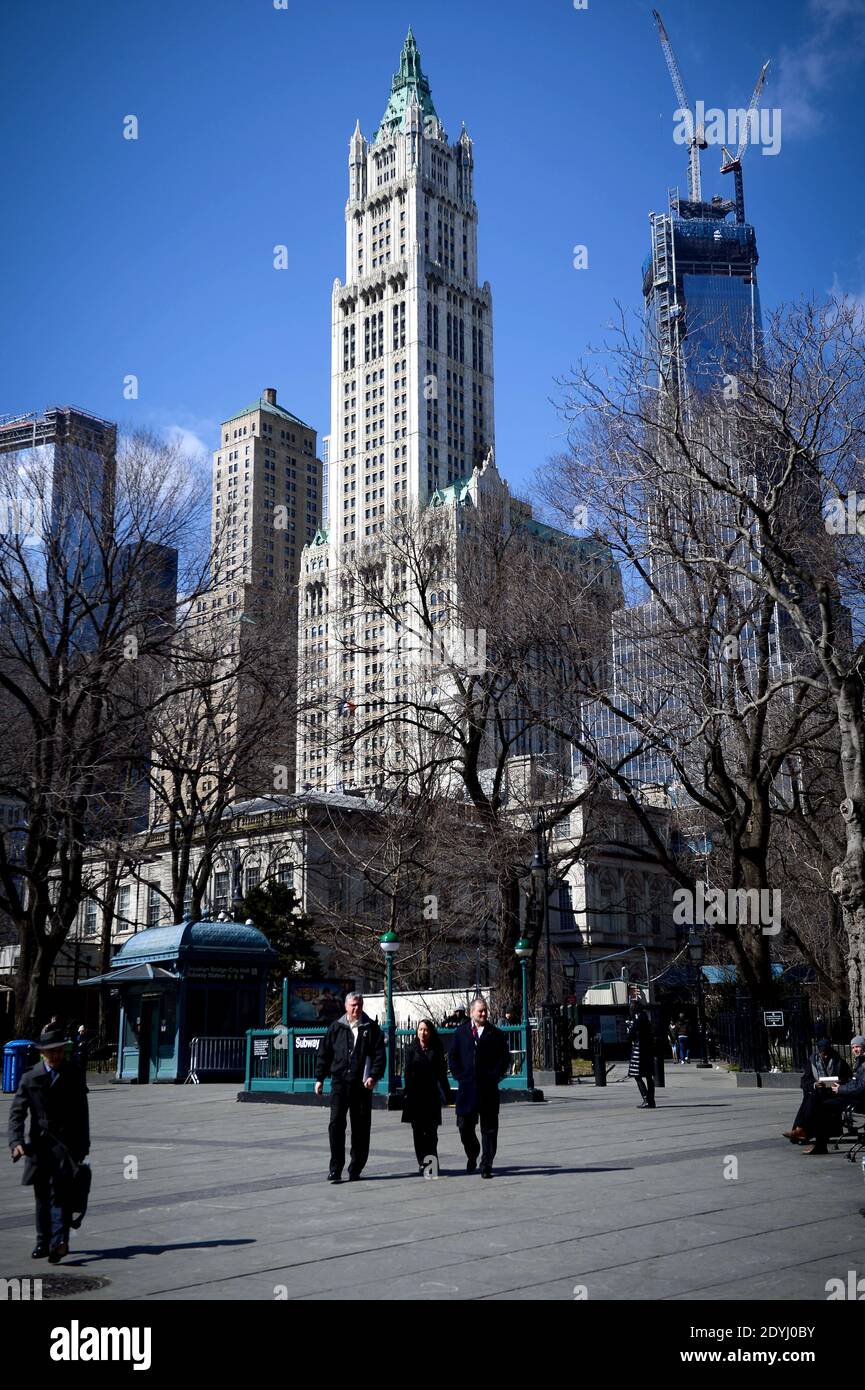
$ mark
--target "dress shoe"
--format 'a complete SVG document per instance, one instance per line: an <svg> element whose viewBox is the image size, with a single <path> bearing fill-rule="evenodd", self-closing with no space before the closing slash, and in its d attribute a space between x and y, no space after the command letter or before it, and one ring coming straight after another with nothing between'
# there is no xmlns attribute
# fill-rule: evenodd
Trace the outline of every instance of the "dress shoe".
<svg viewBox="0 0 865 1390"><path fill-rule="evenodd" d="M472 1157L467 1160L466 1169L466 1173L469 1174L474 1173L477 1169L477 1157Z"/></svg>
<svg viewBox="0 0 865 1390"><path fill-rule="evenodd" d="M793 1143L797 1143L808 1139L807 1133L802 1127L794 1127L792 1130L783 1132L783 1136Z"/></svg>
<svg viewBox="0 0 865 1390"><path fill-rule="evenodd" d="M825 1144L821 1145L816 1143L803 1147L802 1152L805 1155L828 1155L828 1149Z"/></svg>
<svg viewBox="0 0 865 1390"><path fill-rule="evenodd" d="M491 1167L482 1165L481 1170L481 1177L484 1179L493 1179L493 1172Z"/></svg>
<svg viewBox="0 0 865 1390"><path fill-rule="evenodd" d="M341 1173L337 1172L334 1170L329 1170L327 1177L327 1181L333 1183L340 1183L342 1180Z"/></svg>
<svg viewBox="0 0 865 1390"><path fill-rule="evenodd" d="M47 1244L39 1241L31 1253L31 1258L36 1259L45 1258L49 1253L49 1248Z"/></svg>
<svg viewBox="0 0 865 1390"><path fill-rule="evenodd" d="M349 1171L348 1178L348 1182L355 1182L360 1180L361 1174Z"/></svg>
<svg viewBox="0 0 865 1390"><path fill-rule="evenodd" d="M64 1256L68 1255L69 1251L68 1243L64 1242L50 1249L48 1253L48 1262L51 1264L56 1264L60 1262Z"/></svg>

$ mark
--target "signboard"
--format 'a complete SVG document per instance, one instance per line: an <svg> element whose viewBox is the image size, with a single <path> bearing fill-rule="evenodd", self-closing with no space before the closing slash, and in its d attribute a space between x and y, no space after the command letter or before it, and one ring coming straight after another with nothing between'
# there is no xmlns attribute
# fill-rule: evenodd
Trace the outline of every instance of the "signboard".
<svg viewBox="0 0 865 1390"><path fill-rule="evenodd" d="M294 1041L296 1051L306 1051L317 1050L321 1040L321 1036L300 1035L296 1034Z"/></svg>
<svg viewBox="0 0 865 1390"><path fill-rule="evenodd" d="M533 1030L537 1030L539 1027L539 1017L529 1017L529 1024Z"/></svg>
<svg viewBox="0 0 865 1390"><path fill-rule="evenodd" d="M253 1055L256 1057L265 1057L268 1055L269 1045L267 1038L257 1039L259 1038L253 1038Z"/></svg>
<svg viewBox="0 0 865 1390"><path fill-rule="evenodd" d="M187 967L183 972L186 980L217 982L248 982L259 978L260 967L254 965L244 966L225 964L215 964L211 965L195 965Z"/></svg>
<svg viewBox="0 0 865 1390"><path fill-rule="evenodd" d="M784 1026L784 1016L783 1011L764 1011L764 1025L768 1028L780 1028Z"/></svg>
<svg viewBox="0 0 865 1390"><path fill-rule="evenodd" d="M328 1025L344 1015L344 996L354 987L350 981L340 980L288 980L288 1024L313 1024Z"/></svg>

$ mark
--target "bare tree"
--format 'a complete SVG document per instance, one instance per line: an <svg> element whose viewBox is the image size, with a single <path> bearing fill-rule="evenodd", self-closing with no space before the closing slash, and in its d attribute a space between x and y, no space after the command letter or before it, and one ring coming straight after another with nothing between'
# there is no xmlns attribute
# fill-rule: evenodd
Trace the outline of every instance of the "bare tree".
<svg viewBox="0 0 865 1390"><path fill-rule="evenodd" d="M28 525L15 524L0 537L0 705L6 733L0 755L0 793L24 810L16 835L0 838L0 907L12 923L20 943L16 983L16 1027L27 1034L40 1024L50 971L88 891L85 864L89 842L130 819L130 769L141 766L144 747L138 691L165 658L174 629L173 550L185 544L188 566L183 580L188 594L204 586L205 568L190 541L198 532L207 495L179 449L140 434L124 441L116 458L91 451L74 470L32 451L0 456L0 495L15 500Z"/></svg>

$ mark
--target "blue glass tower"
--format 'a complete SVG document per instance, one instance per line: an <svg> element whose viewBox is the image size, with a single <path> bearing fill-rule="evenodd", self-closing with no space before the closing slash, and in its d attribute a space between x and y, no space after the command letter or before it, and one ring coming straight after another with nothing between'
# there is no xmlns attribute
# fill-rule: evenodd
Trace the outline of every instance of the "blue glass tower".
<svg viewBox="0 0 865 1390"><path fill-rule="evenodd" d="M752 224L727 221L737 204L717 196L707 203L680 199L676 190L671 193L668 213L651 213L651 250L643 265L643 291L647 315L648 351L671 386L700 392L715 389L727 373L735 373L737 362L754 358L762 325L757 277L758 255L755 230Z"/></svg>

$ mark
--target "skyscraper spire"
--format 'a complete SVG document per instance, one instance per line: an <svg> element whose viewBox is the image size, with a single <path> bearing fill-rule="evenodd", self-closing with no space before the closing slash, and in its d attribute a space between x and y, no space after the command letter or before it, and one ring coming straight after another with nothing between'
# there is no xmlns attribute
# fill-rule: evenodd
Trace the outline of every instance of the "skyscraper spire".
<svg viewBox="0 0 865 1390"><path fill-rule="evenodd" d="M413 95L424 116L438 119L433 102L429 82L421 68L421 56L410 26L400 56L399 71L393 76L391 91L383 118L373 137L373 143L383 135L401 127L405 112Z"/></svg>

